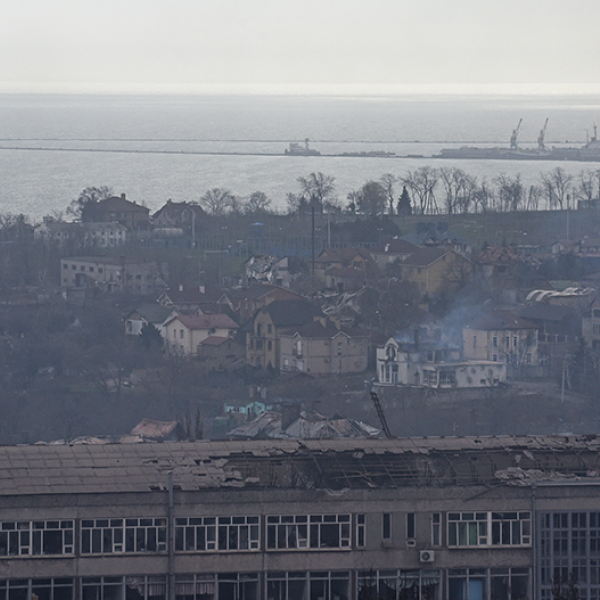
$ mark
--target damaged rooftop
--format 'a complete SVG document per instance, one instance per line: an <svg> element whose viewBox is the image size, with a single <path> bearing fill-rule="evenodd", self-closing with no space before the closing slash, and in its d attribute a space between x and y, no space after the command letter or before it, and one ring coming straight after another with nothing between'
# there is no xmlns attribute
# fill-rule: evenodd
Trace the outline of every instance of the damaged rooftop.
<svg viewBox="0 0 600 600"><path fill-rule="evenodd" d="M525 436L307 440L264 440L102 444L67 444L0 447L0 495L19 495L153 492L167 489L169 472L173 473L174 489L187 491L208 490L226 487L249 488L341 489L346 488L392 488L408 486L495 485L531 485L543 482L574 481L600 483L600 436Z"/></svg>

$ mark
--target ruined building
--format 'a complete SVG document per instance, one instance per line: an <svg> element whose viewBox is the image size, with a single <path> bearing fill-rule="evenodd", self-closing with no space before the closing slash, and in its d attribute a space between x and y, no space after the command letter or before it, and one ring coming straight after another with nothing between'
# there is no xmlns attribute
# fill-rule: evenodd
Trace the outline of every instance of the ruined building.
<svg viewBox="0 0 600 600"><path fill-rule="evenodd" d="M0 448L0 593L5 600L352 600L388 599L509 600L556 598L557 589L586 600L600 598L600 439L596 437L506 437L473 438L208 441L123 444L14 446Z"/></svg>

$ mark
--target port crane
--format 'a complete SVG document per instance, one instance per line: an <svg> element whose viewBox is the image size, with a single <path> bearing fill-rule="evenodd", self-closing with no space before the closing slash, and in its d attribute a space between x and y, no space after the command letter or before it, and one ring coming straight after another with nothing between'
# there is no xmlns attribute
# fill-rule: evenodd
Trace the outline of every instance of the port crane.
<svg viewBox="0 0 600 600"><path fill-rule="evenodd" d="M517 140L520 129L523 119L521 118L518 123L517 128L513 130L510 140L510 149L512 150L516 150L518 149Z"/></svg>
<svg viewBox="0 0 600 600"><path fill-rule="evenodd" d="M538 150L543 151L547 150L544 140L547 127L549 119L547 117L544 124L544 125L538 136Z"/></svg>

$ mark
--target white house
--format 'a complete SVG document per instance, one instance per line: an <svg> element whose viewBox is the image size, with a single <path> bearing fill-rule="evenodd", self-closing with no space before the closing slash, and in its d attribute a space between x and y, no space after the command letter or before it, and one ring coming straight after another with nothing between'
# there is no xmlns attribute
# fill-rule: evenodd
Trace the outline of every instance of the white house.
<svg viewBox="0 0 600 600"><path fill-rule="evenodd" d="M165 340L165 346L168 351L190 355L196 355L198 351L198 346L205 340L210 337L232 338L236 333L238 326L227 314L197 314L195 315L174 315L164 323L162 333Z"/></svg>
<svg viewBox="0 0 600 600"><path fill-rule="evenodd" d="M493 387L506 381L507 369L505 363L499 363L483 360L464 361L460 359L460 350L450 345L412 342L408 343L391 337L384 346L377 349L377 370L378 382L382 385L406 385L421 386L440 389L461 388Z"/></svg>

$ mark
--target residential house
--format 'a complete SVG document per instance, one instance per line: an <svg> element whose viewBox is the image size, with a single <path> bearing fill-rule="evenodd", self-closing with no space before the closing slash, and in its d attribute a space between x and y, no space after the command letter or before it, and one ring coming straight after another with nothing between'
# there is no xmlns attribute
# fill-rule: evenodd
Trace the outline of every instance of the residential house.
<svg viewBox="0 0 600 600"><path fill-rule="evenodd" d="M115 196L87 205L84 209L82 216L83 222L95 222L100 223L113 222L117 222L121 224L131 231L149 230L150 220L149 216L150 210L146 207L131 201L127 200L124 193L119 197Z"/></svg>
<svg viewBox="0 0 600 600"><path fill-rule="evenodd" d="M403 279L415 284L420 294L424 296L434 297L445 291L452 291L466 284L472 276L473 268L471 261L452 249L433 247L431 248L421 248L397 265Z"/></svg>
<svg viewBox="0 0 600 600"><path fill-rule="evenodd" d="M173 202L169 199L164 206L152 215L152 227L165 230L174 229L179 229L183 233L194 237L200 225L206 221L207 215L203 208L197 204L189 202Z"/></svg>
<svg viewBox="0 0 600 600"><path fill-rule="evenodd" d="M279 335L280 352L279 367L282 371L302 371L312 375L326 376L361 372L367 369L370 345L370 335L368 331L337 326L329 319L318 319L299 326L290 328Z"/></svg>
<svg viewBox="0 0 600 600"><path fill-rule="evenodd" d="M176 288L165 290L157 299L158 304L182 312L191 312L205 314L226 313L232 316L233 312L233 307L231 302L222 290L207 288L203 284L196 287L189 287L181 285Z"/></svg>
<svg viewBox="0 0 600 600"><path fill-rule="evenodd" d="M197 359L199 364L204 367L204 371L216 371L231 370L245 366L245 345L232 337L226 336L210 335L199 343L197 347Z"/></svg>
<svg viewBox="0 0 600 600"><path fill-rule="evenodd" d="M515 311L518 316L534 324L538 331L538 358L540 363L545 365L552 372L560 372L567 357L575 350L576 346L582 335L582 317L579 311L571 306L558 305L541 303L531 303L519 308Z"/></svg>
<svg viewBox="0 0 600 600"><path fill-rule="evenodd" d="M341 292L360 288L369 280L375 277L378 272L377 265L369 251L363 248L326 248L315 259L315 278L323 283L327 289L331 289Z"/></svg>
<svg viewBox="0 0 600 600"><path fill-rule="evenodd" d="M407 259L410 255L418 251L420 247L401 238L396 237L377 245L369 250L380 270L385 270L386 266L395 262L402 262Z"/></svg>
<svg viewBox="0 0 600 600"><path fill-rule="evenodd" d="M457 346L441 341L419 339L421 330L416 330L415 339L410 342L406 336L398 336L389 338L385 345L377 349L377 376L379 385L404 385L419 386L437 389L460 389L486 387L494 387L506 381L507 371L506 364L483 360L462 360L460 350Z"/></svg>
<svg viewBox="0 0 600 600"><path fill-rule="evenodd" d="M233 338L239 326L226 314L208 314L180 315L174 314L164 324L162 332L165 342L165 348L171 352L194 356L201 352L199 346L210 337L225 338Z"/></svg>
<svg viewBox="0 0 600 600"><path fill-rule="evenodd" d="M98 248L111 248L123 246L127 243L127 228L119 222L108 222L106 223L98 222L96 223L82 223L83 235L83 242L85 247Z"/></svg>
<svg viewBox="0 0 600 600"><path fill-rule="evenodd" d="M450 230L447 222L440 222L436 223L430 222L420 222L416 224L416 230L408 235L402 236L402 239L416 245L428 247L442 247L448 249L452 249L458 253L467 256L471 254L473 249L471 242L459 236L454 235Z"/></svg>
<svg viewBox="0 0 600 600"><path fill-rule="evenodd" d="M167 273L167 265L146 261L136 261L133 257L123 256L119 257L74 257L61 259L60 280L63 288L92 288L101 290L105 292L127 292L140 295L146 295L160 293L166 286L164 279Z"/></svg>
<svg viewBox="0 0 600 600"><path fill-rule="evenodd" d="M276 300L257 310L251 323L251 328L247 335L246 356L249 365L257 367L268 367L277 369L281 363L280 338L282 331L312 322L316 318L324 316L319 308L305 299L298 300Z"/></svg>
<svg viewBox="0 0 600 600"><path fill-rule="evenodd" d="M253 255L245 263L245 276L246 284L251 282L266 283L270 283L280 287L289 288L292 278L288 266L288 257L281 258L269 255Z"/></svg>
<svg viewBox="0 0 600 600"><path fill-rule="evenodd" d="M123 246L127 241L127 229L119 223L114 222L100 223L82 223L57 221L45 219L43 223L35 227L34 234L34 239L53 246L75 250L86 248L111 248Z"/></svg>
<svg viewBox="0 0 600 600"><path fill-rule="evenodd" d="M509 367L509 374L514 374L522 367L538 365L538 329L535 324L508 311L496 310L481 315L474 318L463 327L463 358L471 360L481 360L506 363Z"/></svg>
<svg viewBox="0 0 600 600"><path fill-rule="evenodd" d="M273 285L265 284L254 284L244 288L237 288L228 290L226 296L231 305L232 309L242 323L246 322L253 318L257 310L270 304L275 301L300 300L304 300L303 296L284 288Z"/></svg>
<svg viewBox="0 0 600 600"><path fill-rule="evenodd" d="M166 319L173 313L173 309L154 303L146 303L138 306L126 313L124 317L126 335L135 336L139 336L144 326L152 325L160 332Z"/></svg>

